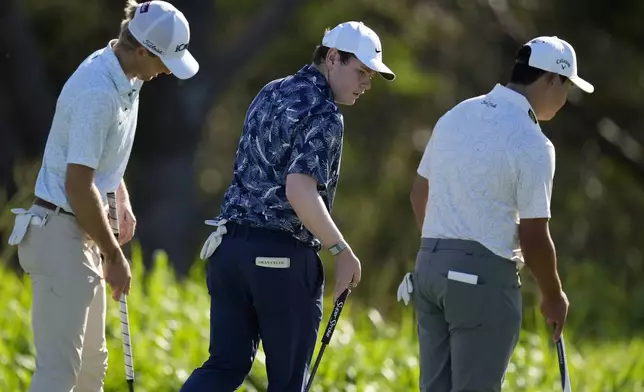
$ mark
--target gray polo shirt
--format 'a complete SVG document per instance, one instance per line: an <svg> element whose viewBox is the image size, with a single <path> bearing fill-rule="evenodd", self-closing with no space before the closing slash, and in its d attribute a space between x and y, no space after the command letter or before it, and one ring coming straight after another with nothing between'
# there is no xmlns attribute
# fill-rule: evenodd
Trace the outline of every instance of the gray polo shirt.
<svg viewBox="0 0 644 392"><path fill-rule="evenodd" d="M555 168L555 148L549 139L543 134L529 102L524 96L501 85L497 85L487 94L465 100L441 117L437 123L418 168L418 173L429 180L429 195L422 233L423 238L451 238L477 241L499 256L522 263L523 259L518 241L517 225L522 218L550 218L551 195Z"/></svg>

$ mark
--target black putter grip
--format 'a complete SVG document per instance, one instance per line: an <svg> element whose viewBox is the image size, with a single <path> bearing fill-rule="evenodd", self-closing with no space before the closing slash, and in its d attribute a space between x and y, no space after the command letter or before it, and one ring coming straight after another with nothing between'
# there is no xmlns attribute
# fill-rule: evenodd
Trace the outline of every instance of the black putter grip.
<svg viewBox="0 0 644 392"><path fill-rule="evenodd" d="M350 291L349 289L346 289L338 298L335 303L335 305L328 323L325 332L322 337L322 343L328 345L332 336L338 321L340 315Z"/></svg>
<svg viewBox="0 0 644 392"><path fill-rule="evenodd" d="M566 367L563 349L562 342L561 344L561 339L560 339L556 341L556 344L557 352L559 368L560 372L560 376L562 388L565 388L566 376Z"/></svg>
<svg viewBox="0 0 644 392"><path fill-rule="evenodd" d="M565 390L565 387L567 375L567 371L566 362L564 354L564 349L561 337L555 342L556 346L557 354L560 373L561 384L563 389ZM553 329L556 329L557 325L555 323Z"/></svg>

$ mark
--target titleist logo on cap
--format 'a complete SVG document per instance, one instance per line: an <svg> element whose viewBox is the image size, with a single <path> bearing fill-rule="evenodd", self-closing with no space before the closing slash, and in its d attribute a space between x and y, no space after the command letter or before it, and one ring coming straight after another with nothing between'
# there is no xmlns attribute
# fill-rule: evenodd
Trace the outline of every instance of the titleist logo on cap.
<svg viewBox="0 0 644 392"><path fill-rule="evenodd" d="M148 39L146 39L144 43L149 49L159 54L163 54L164 52L164 51L156 46L153 42Z"/></svg>

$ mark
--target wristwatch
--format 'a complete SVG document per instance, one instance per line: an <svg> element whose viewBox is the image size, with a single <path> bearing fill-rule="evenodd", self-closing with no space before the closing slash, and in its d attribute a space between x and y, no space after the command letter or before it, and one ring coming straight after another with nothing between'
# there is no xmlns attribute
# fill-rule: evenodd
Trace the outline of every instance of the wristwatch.
<svg viewBox="0 0 644 392"><path fill-rule="evenodd" d="M347 244L343 242L340 242L336 244L328 248L328 249L333 256L335 256L337 255L344 250L348 248Z"/></svg>

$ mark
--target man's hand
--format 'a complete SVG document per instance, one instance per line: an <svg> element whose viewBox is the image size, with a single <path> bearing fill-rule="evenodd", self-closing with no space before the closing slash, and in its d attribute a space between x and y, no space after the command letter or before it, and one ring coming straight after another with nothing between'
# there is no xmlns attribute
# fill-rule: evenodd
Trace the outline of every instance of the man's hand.
<svg viewBox="0 0 644 392"><path fill-rule="evenodd" d="M135 232L136 224L136 219L133 213L131 205L128 201L117 202L118 219L119 225L119 244L123 245L129 242L133 237Z"/></svg>
<svg viewBox="0 0 644 392"><path fill-rule="evenodd" d="M105 279L112 289L113 290L112 297L115 301L119 300L122 293L129 294L131 282L131 273L129 264L120 248L118 248L112 255L105 254Z"/></svg>
<svg viewBox="0 0 644 392"><path fill-rule="evenodd" d="M546 319L547 325L555 325L555 330L553 336L553 340L556 341L561 337L567 317L569 302L565 292L561 291L557 294L548 296L542 295L540 307L542 314Z"/></svg>
<svg viewBox="0 0 644 392"><path fill-rule="evenodd" d="M361 263L350 248L347 248L335 256L335 271L336 281L334 291L334 301L348 288L355 288L361 279Z"/></svg>
<svg viewBox="0 0 644 392"><path fill-rule="evenodd" d="M117 189L116 194L119 228L119 244L123 245L129 242L134 236L136 225L136 219L133 213L129 195L124 181L122 180Z"/></svg>

